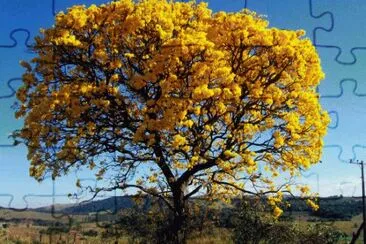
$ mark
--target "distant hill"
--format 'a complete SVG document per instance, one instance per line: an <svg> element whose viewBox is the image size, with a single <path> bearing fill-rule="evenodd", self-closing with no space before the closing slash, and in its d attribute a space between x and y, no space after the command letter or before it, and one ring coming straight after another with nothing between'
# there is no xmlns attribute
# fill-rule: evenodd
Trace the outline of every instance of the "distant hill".
<svg viewBox="0 0 366 244"><path fill-rule="evenodd" d="M291 206L284 211L288 213L295 212L306 212L311 216L328 219L345 219L343 220L351 219L352 217L362 213L362 198L358 198L337 196L319 198L318 202L320 209L315 212L307 206L304 200L298 199L287 199ZM52 206L43 207L34 209L32 211L47 213L55 212L56 213L79 215L87 215L92 213L108 211L109 212L114 213L124 209L132 208L135 204L135 203L131 196L118 196L100 200L96 200L77 204L59 204L54 206L54 210L52 210ZM149 209L152 198L146 196L143 201L144 201L142 209L143 211ZM232 203L238 203L238 199L234 199Z"/></svg>
<svg viewBox="0 0 366 244"><path fill-rule="evenodd" d="M131 196L119 196L117 197L112 197L100 200L96 200L74 204L58 204L54 206L49 206L37 208L33 209L33 211L48 213L53 212L57 213L70 214L86 214L98 212L105 211L115 212L119 210L128 208L132 208L134 204L134 201Z"/></svg>

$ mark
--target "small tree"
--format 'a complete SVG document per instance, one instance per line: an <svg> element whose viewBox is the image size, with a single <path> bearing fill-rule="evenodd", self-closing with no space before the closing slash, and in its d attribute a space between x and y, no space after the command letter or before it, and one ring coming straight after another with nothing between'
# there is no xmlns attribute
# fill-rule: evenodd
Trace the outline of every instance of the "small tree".
<svg viewBox="0 0 366 244"><path fill-rule="evenodd" d="M318 56L309 39L301 38L303 32L267 28L267 22L250 11L212 14L205 3L188 3L160 0L121 0L98 6L75 6L56 16L54 26L41 31L32 48L36 56L30 63L22 62L26 70L23 76L23 85L16 94L21 104L15 116L25 118L24 127L14 134L18 141L24 141L28 147L28 158L31 162L30 175L41 181L50 172L54 178L66 174L73 168L86 167L96 171L97 179L108 179L110 186L95 191L134 188L162 199L171 210L174 217L171 227L171 241L178 243L183 241L181 231L188 214L187 202L190 197L200 193L212 198L226 199L240 192L254 194L280 191L275 186L272 178L285 172L294 175L318 162L329 118L320 106L315 88L323 77ZM266 165L272 175L258 173L259 164Z"/></svg>
<svg viewBox="0 0 366 244"><path fill-rule="evenodd" d="M262 203L256 204L244 198L237 211L237 216L234 217L235 223L233 238L235 243L246 243L250 244L271 243L295 244L299 243L339 243L346 235L330 224L322 223L311 223L299 225L289 222L277 221L272 218L269 218L268 213L264 211L265 207Z"/></svg>
<svg viewBox="0 0 366 244"><path fill-rule="evenodd" d="M237 215L235 219L234 238L235 243L241 243L256 244L264 242L268 237L269 232L272 226L270 221L264 215L264 205L260 201L254 202L254 204L247 199L243 199L238 207L237 211Z"/></svg>

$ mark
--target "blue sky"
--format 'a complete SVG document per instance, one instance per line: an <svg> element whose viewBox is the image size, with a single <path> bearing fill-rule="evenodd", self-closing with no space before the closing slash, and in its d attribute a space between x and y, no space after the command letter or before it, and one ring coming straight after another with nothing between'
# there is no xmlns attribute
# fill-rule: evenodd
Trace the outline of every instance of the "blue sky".
<svg viewBox="0 0 366 244"><path fill-rule="evenodd" d="M352 158L361 160L366 158L366 132L364 124L366 112L366 83L363 79L366 75L366 53L364 49L366 28L365 3L359 0L337 1L324 0L320 1L302 0L239 0L211 0L208 5L215 11L236 11L246 7L266 16L271 26L289 29L305 29L309 38L316 44L322 61L322 65L327 77L319 87L322 105L328 110L332 112L332 123L325 141L324 153L322 163L312 168L309 172L305 173L301 182L310 184L315 191L319 191L322 196L335 195L360 195L360 169L355 165L350 165L346 162ZM15 101L12 90L19 86L22 69L18 64L20 59L29 60L32 56L27 50L26 43L30 43L41 27L48 27L52 25L54 13L74 4L99 4L106 1L94 0L39 0L35 1L19 0L0 0L0 79L0 112L1 116L0 137L0 177L1 181L0 196L0 205L21 208L29 206L34 207L49 204L54 200L55 203L70 202L65 196L69 193L76 192L75 181L76 176L87 181L90 176L86 173L72 174L53 183L49 179L40 184L28 176L28 168L29 164L26 159L26 149L21 146L16 148L6 146L12 142L7 137L11 131L21 127L22 121L15 119L11 106ZM53 198L52 193L58 195Z"/></svg>

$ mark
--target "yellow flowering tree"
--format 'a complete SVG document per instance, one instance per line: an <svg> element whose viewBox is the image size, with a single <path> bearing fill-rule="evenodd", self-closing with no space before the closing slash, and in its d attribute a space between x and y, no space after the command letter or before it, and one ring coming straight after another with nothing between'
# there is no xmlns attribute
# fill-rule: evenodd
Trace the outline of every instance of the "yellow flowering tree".
<svg viewBox="0 0 366 244"><path fill-rule="evenodd" d="M23 85L16 94L20 104L16 117L24 117L24 127L15 133L16 138L27 144L31 175L41 181L47 173L57 177L68 173L71 169L87 167L95 171L98 179L103 179L107 173L112 187L102 190L134 188L162 199L173 212L174 221L171 229L177 239L187 215L187 200L198 193L211 198L227 199L239 193L259 194L280 192L272 180L278 175L295 175L319 161L329 118L320 106L316 88L323 75L316 50L302 32L268 28L267 21L246 10L236 13L212 13L205 3L188 3L160 0L120 0L98 6L75 6L56 15L54 26L41 31L33 47L36 57L29 62L21 61L26 70L23 76ZM277 204L282 194L269 198L276 216L282 213ZM264 165L272 175L259 173L259 165Z"/></svg>

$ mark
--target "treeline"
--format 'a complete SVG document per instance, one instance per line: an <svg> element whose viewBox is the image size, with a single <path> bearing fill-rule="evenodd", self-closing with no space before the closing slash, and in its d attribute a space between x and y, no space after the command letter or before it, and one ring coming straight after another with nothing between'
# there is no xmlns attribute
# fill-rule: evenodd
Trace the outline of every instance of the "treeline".
<svg viewBox="0 0 366 244"><path fill-rule="evenodd" d="M193 236L209 235L213 233L218 229L230 231L232 240L236 243L289 243L294 244L299 243L337 243L346 238L346 234L334 228L332 225L323 223L309 223L301 226L291 221L277 221L269 212L269 207L264 201L256 199L236 199L231 208L219 206L209 207L203 204L198 204L194 206L189 218L185 227L188 239ZM106 224L102 236L105 237L110 237L114 235L127 236L131 237L131 240L141 243L164 243L164 240L160 239L168 226L170 216L165 211L157 206L152 206L149 211L142 211L138 207L121 211L118 215L118 219L112 223Z"/></svg>
<svg viewBox="0 0 366 244"><path fill-rule="evenodd" d="M362 200L359 198L346 197L338 196L331 196L333 197L320 198L316 201L319 206L319 210L315 211L308 207L304 201L300 199L289 199L288 202L291 206L287 207L285 216L291 216L292 212L306 212L307 214L316 218L325 219L328 221L337 220L351 220L353 217L362 213Z"/></svg>
<svg viewBox="0 0 366 244"><path fill-rule="evenodd" d="M57 226L65 225L67 224L54 220L35 219L27 218L4 218L0 217L0 223L13 224L25 224L39 226L44 227L49 226L53 225L52 226L56 225Z"/></svg>

